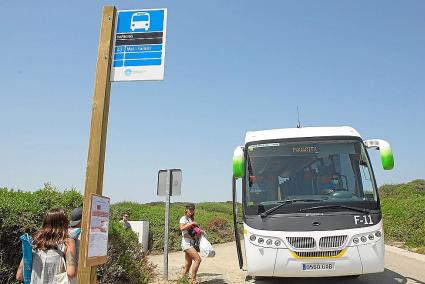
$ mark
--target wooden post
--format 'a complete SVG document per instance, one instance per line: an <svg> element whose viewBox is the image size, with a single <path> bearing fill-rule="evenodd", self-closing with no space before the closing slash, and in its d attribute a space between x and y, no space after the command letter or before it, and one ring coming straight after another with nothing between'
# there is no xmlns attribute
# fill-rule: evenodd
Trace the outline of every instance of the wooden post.
<svg viewBox="0 0 425 284"><path fill-rule="evenodd" d="M110 78L110 74L112 58L112 52L114 36L116 15L116 8L113 6L104 6L103 10L101 28L99 41L95 83L93 99L89 146L87 163L82 224L82 232L79 253L78 284L96 283L96 266L90 267L86 267L85 262L87 252L86 248L88 244L88 217L90 198L91 193L102 195L104 166L106 142L111 85Z"/></svg>

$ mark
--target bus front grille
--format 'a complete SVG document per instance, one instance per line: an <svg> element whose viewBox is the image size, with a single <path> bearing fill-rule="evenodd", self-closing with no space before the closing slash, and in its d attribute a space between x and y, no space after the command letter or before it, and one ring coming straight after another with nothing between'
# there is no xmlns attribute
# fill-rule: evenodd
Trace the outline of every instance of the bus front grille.
<svg viewBox="0 0 425 284"><path fill-rule="evenodd" d="M310 248L315 248L316 244L315 239L311 237L287 237L286 239L293 248L303 249Z"/></svg>
<svg viewBox="0 0 425 284"><path fill-rule="evenodd" d="M342 246L345 242L347 238L347 235L339 235L337 236L328 236L320 238L319 243L319 247L322 248L337 248Z"/></svg>
<svg viewBox="0 0 425 284"><path fill-rule="evenodd" d="M333 251L318 251L304 252L294 251L293 254L295 254L296 257L301 258L323 258L338 257L342 255L343 250L337 250Z"/></svg>

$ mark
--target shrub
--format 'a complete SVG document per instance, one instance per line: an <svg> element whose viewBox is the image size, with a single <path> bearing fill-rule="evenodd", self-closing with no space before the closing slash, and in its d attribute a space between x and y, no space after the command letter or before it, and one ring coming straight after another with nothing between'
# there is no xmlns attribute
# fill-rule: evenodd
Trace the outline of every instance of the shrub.
<svg viewBox="0 0 425 284"><path fill-rule="evenodd" d="M418 248L422 252L425 248L425 180L415 180L409 183L394 185L383 185L380 189L381 202L384 221L385 238L389 241L396 241L405 243L406 246Z"/></svg>
<svg viewBox="0 0 425 284"><path fill-rule="evenodd" d="M125 230L121 224L117 222L112 222L109 228L108 251L108 258L106 263L98 267L97 272L98 276L103 284L128 283L132 284L141 283L149 283L155 275L155 266L149 262L143 253L142 248L135 233L131 230Z"/></svg>
<svg viewBox="0 0 425 284"><path fill-rule="evenodd" d="M221 218L212 218L208 223L208 237L209 241L213 243L226 242L230 241L234 239L233 234L233 229L231 225L229 224L228 220Z"/></svg>
<svg viewBox="0 0 425 284"><path fill-rule="evenodd" d="M62 208L68 213L74 208L82 205L82 196L73 189L67 190L60 192L54 187L49 184L45 184L45 187L33 193L27 192L8 190L4 188L0 190L0 283L15 283L15 275L21 256L21 244L19 238L23 233L33 234L40 227L44 213L49 209L56 207Z"/></svg>
<svg viewBox="0 0 425 284"><path fill-rule="evenodd" d="M189 277L188 275L184 275L186 276L182 276L177 280L176 284L191 284L193 283Z"/></svg>
<svg viewBox="0 0 425 284"><path fill-rule="evenodd" d="M71 189L61 192L48 183L43 188L33 193L29 192L15 191L4 188L0 188L0 283L16 283L15 278L15 273L21 258L21 244L19 238L23 233L33 234L41 225L43 216L46 211L52 208L63 208L68 215L75 207L81 207L83 203L83 198L81 194L74 189ZM153 268L151 264L146 260L140 250L136 235L131 231L125 231L118 225L111 222L110 235L110 240L108 248L108 261L105 265L111 268L111 271L120 272L118 278L104 272L100 271L102 283L147 283L152 276ZM116 281L111 279L128 279L124 282Z"/></svg>
<svg viewBox="0 0 425 284"><path fill-rule="evenodd" d="M163 237L164 233L165 214L164 203L160 202L145 204L140 204L132 202L122 202L111 205L112 219L119 220L124 212L130 213L130 220L142 220L149 221L150 240L149 249L152 253L162 253L164 241ZM209 241L213 244L227 242L233 240L233 230L232 203L226 202L209 202L196 204L196 214L195 219L203 230L207 233ZM181 249L181 233L179 229L179 221L185 210L185 203L172 203L170 209L169 251L177 251ZM228 229L226 230L222 229L218 231L208 226L211 219L218 219L222 222L226 222ZM242 212L239 208L238 212Z"/></svg>

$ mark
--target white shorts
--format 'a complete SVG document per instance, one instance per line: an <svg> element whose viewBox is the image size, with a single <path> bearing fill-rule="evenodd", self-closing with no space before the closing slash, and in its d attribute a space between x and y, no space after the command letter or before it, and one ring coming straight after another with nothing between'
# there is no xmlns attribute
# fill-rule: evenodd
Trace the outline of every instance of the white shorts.
<svg viewBox="0 0 425 284"><path fill-rule="evenodd" d="M183 238L182 237L182 241L181 245L182 251L186 251L187 249L195 247L194 246L196 241L191 239Z"/></svg>

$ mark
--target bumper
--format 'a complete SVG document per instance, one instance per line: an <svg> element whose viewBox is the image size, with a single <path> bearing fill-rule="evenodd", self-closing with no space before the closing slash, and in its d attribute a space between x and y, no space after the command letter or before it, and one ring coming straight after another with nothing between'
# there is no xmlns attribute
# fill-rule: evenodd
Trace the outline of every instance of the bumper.
<svg viewBox="0 0 425 284"><path fill-rule="evenodd" d="M248 275L255 276L295 277L328 277L335 276L356 275L380 272L384 271L384 243L382 241L366 245L347 247L341 256L333 258L302 258L294 256L289 249L279 249L258 247L248 243L249 248L246 246L247 265ZM333 263L334 270L303 270L303 264L313 264Z"/></svg>
<svg viewBox="0 0 425 284"><path fill-rule="evenodd" d="M356 247L349 247L341 257L335 258L294 258L288 249L282 249L278 251L276 261L274 272L273 276L282 277L315 277L334 276L353 275L362 274L362 264ZM332 270L303 270L303 264L306 263L313 264L328 263L332 263L335 268Z"/></svg>

